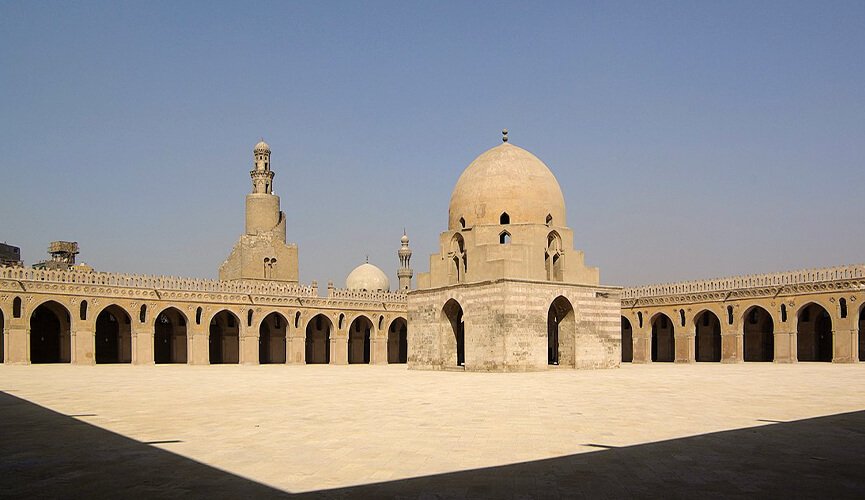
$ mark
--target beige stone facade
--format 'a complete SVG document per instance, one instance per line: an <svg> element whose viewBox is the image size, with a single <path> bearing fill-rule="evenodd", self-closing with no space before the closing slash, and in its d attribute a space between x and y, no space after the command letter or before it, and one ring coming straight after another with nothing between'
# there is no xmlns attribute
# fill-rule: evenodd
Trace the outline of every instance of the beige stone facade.
<svg viewBox="0 0 865 500"><path fill-rule="evenodd" d="M622 318L623 361L688 363L698 361L718 361L728 363L759 361L773 361L777 363L793 363L801 361L820 361L842 363L865 361L865 303L865 265L858 265L645 286L623 289Z"/></svg>
<svg viewBox="0 0 865 500"><path fill-rule="evenodd" d="M440 234L440 253L430 256L430 272L418 275L418 290L408 293L410 368L444 370L497 371L533 371L552 367L595 368L617 367L620 358L619 287L600 286L598 269L585 267L583 253L573 248L573 232L566 226L564 198L557 181L548 167L530 152L508 143L506 130L502 144L483 153L464 170L453 191L449 207L448 230Z"/></svg>

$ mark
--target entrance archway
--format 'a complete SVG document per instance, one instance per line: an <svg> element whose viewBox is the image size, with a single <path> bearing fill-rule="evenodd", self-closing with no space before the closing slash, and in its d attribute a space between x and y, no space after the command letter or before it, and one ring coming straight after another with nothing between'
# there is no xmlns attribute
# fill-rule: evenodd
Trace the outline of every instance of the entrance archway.
<svg viewBox="0 0 865 500"><path fill-rule="evenodd" d="M284 364L286 361L286 341L287 321L284 316L276 312L272 312L262 320L259 330L259 364Z"/></svg>
<svg viewBox="0 0 865 500"><path fill-rule="evenodd" d="M695 361L700 362L721 362L721 330L719 318L712 311L704 310L695 317Z"/></svg>
<svg viewBox="0 0 865 500"><path fill-rule="evenodd" d="M30 363L71 363L71 317L69 311L62 305L54 301L48 301L38 306L31 315L30 322Z"/></svg>
<svg viewBox="0 0 865 500"><path fill-rule="evenodd" d="M239 319L231 312L227 310L222 310L211 319L209 329L209 360L210 364L239 364Z"/></svg>
<svg viewBox="0 0 865 500"><path fill-rule="evenodd" d="M348 337L348 364L368 364L370 361L370 347L372 323L369 319L364 316L360 316L353 320L349 328Z"/></svg>
<svg viewBox="0 0 865 500"><path fill-rule="evenodd" d="M110 305L102 310L97 317L95 325L95 360L96 364L109 363L131 363L132 359L131 326L131 316L118 305Z"/></svg>
<svg viewBox="0 0 865 500"><path fill-rule="evenodd" d="M632 326L628 318L621 316L621 362L633 362L633 331Z"/></svg>
<svg viewBox="0 0 865 500"><path fill-rule="evenodd" d="M322 314L318 314L310 320L306 327L305 358L307 364L326 364L330 363L330 336L332 328L332 324L329 318Z"/></svg>
<svg viewBox="0 0 865 500"><path fill-rule="evenodd" d="M865 304L860 309L859 313L858 330L858 358L860 362L865 361Z"/></svg>
<svg viewBox="0 0 865 500"><path fill-rule="evenodd" d="M187 363L187 323L185 315L179 310L170 306L158 314L154 321L154 362L158 364L169 363Z"/></svg>
<svg viewBox="0 0 865 500"><path fill-rule="evenodd" d="M833 356L832 333L832 320L826 309L815 303L811 303L799 310L797 325L797 356L799 361L810 361L831 362Z"/></svg>
<svg viewBox="0 0 865 500"><path fill-rule="evenodd" d="M651 345L651 360L654 362L673 362L675 359L675 349L674 328L673 323L668 316L662 313L658 313L651 321L652 330Z"/></svg>
<svg viewBox="0 0 865 500"><path fill-rule="evenodd" d="M399 317L392 321L388 330L388 363L407 363L407 323L404 318Z"/></svg>
<svg viewBox="0 0 865 500"><path fill-rule="evenodd" d="M448 359L456 361L456 366L465 366L465 331L462 306L455 300L450 298L444 305L442 311L442 318L450 327L451 335L443 334L443 345L444 349L443 358L447 365Z"/></svg>
<svg viewBox="0 0 865 500"><path fill-rule="evenodd" d="M763 308L759 306L753 306L747 309L743 317L743 360L747 362L770 362L774 360L774 323L770 314Z"/></svg>
<svg viewBox="0 0 865 500"><path fill-rule="evenodd" d="M569 300L562 296L558 296L551 304L548 310L547 321L548 330L547 341L547 356L549 365L559 365L571 367L575 367L575 341L576 327L574 310Z"/></svg>

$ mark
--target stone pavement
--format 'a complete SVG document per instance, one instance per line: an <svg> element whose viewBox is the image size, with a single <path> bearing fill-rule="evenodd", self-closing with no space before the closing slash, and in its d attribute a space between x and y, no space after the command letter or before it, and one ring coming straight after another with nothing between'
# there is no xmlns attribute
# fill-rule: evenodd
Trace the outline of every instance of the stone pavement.
<svg viewBox="0 0 865 500"><path fill-rule="evenodd" d="M756 364L626 365L619 369L591 371L556 370L536 373L473 373L410 371L403 366L76 366L64 365L0 366L0 496L111 497L135 495L146 497L276 497L299 492L313 497L504 498L754 496L865 497L865 365L810 364L786 365Z"/></svg>

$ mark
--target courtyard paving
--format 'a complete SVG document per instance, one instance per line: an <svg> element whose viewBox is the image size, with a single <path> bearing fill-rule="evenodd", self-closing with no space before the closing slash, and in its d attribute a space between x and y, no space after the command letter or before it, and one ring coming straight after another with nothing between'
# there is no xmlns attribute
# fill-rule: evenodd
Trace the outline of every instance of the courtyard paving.
<svg viewBox="0 0 865 500"><path fill-rule="evenodd" d="M316 497L505 498L754 496L861 497L865 494L865 365L810 364L784 365L758 364L626 365L618 369L591 371L554 370L540 373L502 374L412 371L402 366L90 366L44 365L0 367L0 496L109 497L280 497L290 493Z"/></svg>

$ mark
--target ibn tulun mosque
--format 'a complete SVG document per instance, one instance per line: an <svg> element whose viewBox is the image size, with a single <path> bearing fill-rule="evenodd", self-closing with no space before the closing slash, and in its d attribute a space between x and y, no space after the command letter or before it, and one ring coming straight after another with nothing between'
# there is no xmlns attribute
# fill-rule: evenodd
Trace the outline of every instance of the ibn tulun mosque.
<svg viewBox="0 0 865 500"><path fill-rule="evenodd" d="M405 364L414 369L468 371L526 371L617 367L621 363L765 362L792 363L807 361L845 363L865 362L865 264L625 288L600 284L598 269L585 265L583 252L575 248L562 191L552 171L534 154L510 143L504 130L502 143L480 154L461 174L451 195L447 228L440 234L438 252L430 256L428 272L419 273L413 288L409 237L403 234L398 251L398 285L392 290L387 274L367 261L351 271L342 289L329 282L326 296L319 295L317 283L299 284L298 246L287 241L286 219L274 190L270 146L262 140L253 148L252 190L246 197L245 230L219 269L219 280L98 272L73 264L76 248L61 243L51 255L63 257L65 265L37 265L32 270L14 264L0 267L0 362L20 364L38 363L333 364Z"/></svg>

